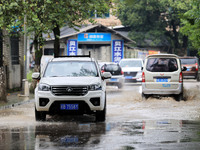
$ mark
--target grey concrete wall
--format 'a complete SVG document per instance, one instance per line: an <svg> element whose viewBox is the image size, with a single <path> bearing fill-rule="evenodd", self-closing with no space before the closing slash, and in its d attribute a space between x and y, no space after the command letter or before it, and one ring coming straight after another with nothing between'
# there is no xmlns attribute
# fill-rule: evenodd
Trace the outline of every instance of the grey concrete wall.
<svg viewBox="0 0 200 150"><path fill-rule="evenodd" d="M10 38L7 31L3 30L4 39L3 40L3 52L4 58L3 56L4 65L7 69L6 76L6 81L7 85L5 86L9 89L20 88L22 87L22 80L24 73L24 40L23 36L19 37L19 64L17 65L12 65L11 58L11 51L10 42Z"/></svg>
<svg viewBox="0 0 200 150"><path fill-rule="evenodd" d="M17 88L21 87L22 80L21 75L21 66L19 65L12 65L12 69L11 67L12 72L10 74L10 79L12 79L11 86L12 84L12 88Z"/></svg>

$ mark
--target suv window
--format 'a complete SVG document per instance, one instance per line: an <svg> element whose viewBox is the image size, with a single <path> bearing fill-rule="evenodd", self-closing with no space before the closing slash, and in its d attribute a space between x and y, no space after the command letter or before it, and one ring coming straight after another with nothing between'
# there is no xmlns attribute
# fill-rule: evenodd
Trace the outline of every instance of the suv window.
<svg viewBox="0 0 200 150"><path fill-rule="evenodd" d="M129 60L127 61L121 61L120 64L121 67L142 67L142 61L140 60Z"/></svg>
<svg viewBox="0 0 200 150"><path fill-rule="evenodd" d="M190 58L187 59L185 58L183 59L179 59L181 60L181 64L196 64L197 62L197 60L192 58L188 59Z"/></svg>
<svg viewBox="0 0 200 150"><path fill-rule="evenodd" d="M173 58L149 58L147 62L146 69L147 71L156 72L170 72L177 71L178 69L177 60Z"/></svg>
<svg viewBox="0 0 200 150"><path fill-rule="evenodd" d="M109 72L113 75L121 75L121 67L117 64L106 64L102 66L101 70L106 71L104 72Z"/></svg>
<svg viewBox="0 0 200 150"><path fill-rule="evenodd" d="M47 67L44 74L44 77L75 77L92 76L97 77L98 75L97 69L95 64L94 62L80 61L62 61L64 62L59 61L57 62L50 62Z"/></svg>

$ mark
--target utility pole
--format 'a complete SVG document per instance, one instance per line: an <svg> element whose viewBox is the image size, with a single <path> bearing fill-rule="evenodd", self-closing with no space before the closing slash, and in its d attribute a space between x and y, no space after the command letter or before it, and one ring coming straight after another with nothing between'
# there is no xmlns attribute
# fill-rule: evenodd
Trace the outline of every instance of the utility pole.
<svg viewBox="0 0 200 150"><path fill-rule="evenodd" d="M27 31L26 27L27 21L27 17L25 14L24 19L24 77L22 78L27 79ZM25 0L24 0L24 4L25 2Z"/></svg>

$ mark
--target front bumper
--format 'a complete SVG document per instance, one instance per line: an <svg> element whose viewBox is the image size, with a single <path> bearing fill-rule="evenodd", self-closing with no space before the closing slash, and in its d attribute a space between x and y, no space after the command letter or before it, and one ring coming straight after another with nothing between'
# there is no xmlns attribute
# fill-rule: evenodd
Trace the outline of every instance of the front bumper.
<svg viewBox="0 0 200 150"><path fill-rule="evenodd" d="M53 104L57 102L62 102L66 104L68 103L66 102L75 102L73 103L79 102L83 102L87 105L90 110L91 111L102 110L104 109L105 101L105 92L101 90L95 91L88 91L88 93L86 95L82 96L57 96L53 95L51 91L38 91L36 88L35 93L35 102L36 110L39 111L44 111L48 112ZM90 100L92 99L90 98L100 98L100 105L98 106L94 106ZM40 98L49 99L49 101L45 106L41 106L39 102L39 100Z"/></svg>

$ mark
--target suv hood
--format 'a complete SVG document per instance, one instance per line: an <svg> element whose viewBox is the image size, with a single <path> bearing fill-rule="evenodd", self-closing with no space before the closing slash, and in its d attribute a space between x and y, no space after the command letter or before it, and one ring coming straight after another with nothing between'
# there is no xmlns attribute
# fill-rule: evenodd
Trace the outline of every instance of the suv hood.
<svg viewBox="0 0 200 150"><path fill-rule="evenodd" d="M122 70L124 72L138 71L136 72L141 71L141 67L123 67Z"/></svg>
<svg viewBox="0 0 200 150"><path fill-rule="evenodd" d="M101 83L101 81L100 77L44 77L46 78L42 78L40 81L40 83L44 83L52 86L53 85L88 85L97 83Z"/></svg>

